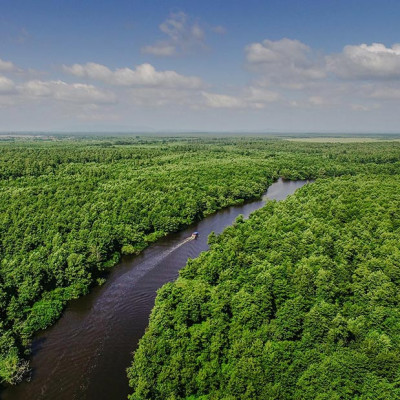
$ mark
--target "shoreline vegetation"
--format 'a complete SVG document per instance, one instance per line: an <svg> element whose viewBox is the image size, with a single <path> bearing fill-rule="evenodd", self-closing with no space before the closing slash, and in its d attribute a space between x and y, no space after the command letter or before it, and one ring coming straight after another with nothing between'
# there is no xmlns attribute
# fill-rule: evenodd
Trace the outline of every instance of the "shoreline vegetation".
<svg viewBox="0 0 400 400"><path fill-rule="evenodd" d="M304 143L262 138L157 137L133 138L108 137L93 139L60 139L56 141L18 140L0 141L0 216L1 220L0 273L0 380L4 383L18 383L28 366L29 348L34 333L51 325L59 318L68 300L84 295L93 285L101 284L110 268L119 262L121 254L136 254L156 240L224 207L259 197L271 183L281 176L287 179L333 179L341 175L345 179L369 180L373 176L385 178L398 177L400 169L400 143L379 141L375 143ZM134 398L162 398L158 397L144 397L138 382L143 382L142 364L136 362L130 373L131 383L135 388ZM186 389L181 382L171 393L178 398ZM150 378L142 387L152 383L154 390L160 390ZM149 331L155 326L156 305ZM137 353L148 351L143 343ZM165 358L166 366L171 361ZM159 378L155 371L154 379Z"/></svg>

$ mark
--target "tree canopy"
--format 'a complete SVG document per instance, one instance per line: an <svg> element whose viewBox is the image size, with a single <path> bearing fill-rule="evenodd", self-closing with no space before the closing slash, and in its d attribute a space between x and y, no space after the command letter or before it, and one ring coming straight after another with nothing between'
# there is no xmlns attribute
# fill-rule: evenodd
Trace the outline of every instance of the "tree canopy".
<svg viewBox="0 0 400 400"><path fill-rule="evenodd" d="M290 179L323 178L346 176L397 176L400 164L400 144L384 142L357 144L296 143L280 140L269 140L258 138L114 138L47 141L12 141L0 143L0 381L14 383L19 380L27 365L24 357L28 354L32 335L55 322L69 300L87 293L91 286L102 282L110 267L117 263L121 254L137 254L150 243L199 219L224 207L259 197L268 186L280 176ZM344 205L342 213L347 215Z"/></svg>
<svg viewBox="0 0 400 400"><path fill-rule="evenodd" d="M148 329L140 343L128 375L134 391L130 399L354 399L394 399L400 397L400 201L399 176L361 176L321 179L300 189L283 202L272 201L245 220L240 218L220 235L210 237L211 250L189 262L176 282L167 284L159 291Z"/></svg>

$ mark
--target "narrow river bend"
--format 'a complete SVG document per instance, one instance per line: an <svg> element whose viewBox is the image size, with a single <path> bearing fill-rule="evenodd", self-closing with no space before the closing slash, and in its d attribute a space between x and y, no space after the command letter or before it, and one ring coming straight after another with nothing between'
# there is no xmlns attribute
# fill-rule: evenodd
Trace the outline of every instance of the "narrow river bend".
<svg viewBox="0 0 400 400"><path fill-rule="evenodd" d="M33 343L32 370L32 379L17 386L7 388L0 396L6 400L115 400L126 399L129 392L126 370L132 360L132 354L145 330L158 288L167 282L177 278L179 270L185 266L188 258L195 258L203 251L208 249L207 238L211 231L218 233L233 223L238 215L243 214L245 218L252 212L262 207L267 199L283 200L308 181L285 181L281 179L269 187L262 199L224 209L212 215L176 234L171 234L148 247L138 256L124 257L121 263L113 269L105 284L92 290L90 294L79 299L70 302L62 317L55 325L36 336ZM185 241L194 230L201 234L197 240Z"/></svg>

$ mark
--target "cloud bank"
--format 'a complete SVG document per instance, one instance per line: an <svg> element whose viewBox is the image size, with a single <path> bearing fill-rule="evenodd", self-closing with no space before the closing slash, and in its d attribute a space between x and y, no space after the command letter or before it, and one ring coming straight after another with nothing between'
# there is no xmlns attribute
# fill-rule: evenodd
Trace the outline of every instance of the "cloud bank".
<svg viewBox="0 0 400 400"><path fill-rule="evenodd" d="M48 98L58 100L77 103L96 104L108 104L116 102L116 97L114 93L107 91L101 90L92 85L77 83L69 84L60 80L56 81L51 81L31 80L21 85L17 88L20 95L34 99Z"/></svg>
<svg viewBox="0 0 400 400"><path fill-rule="evenodd" d="M63 65L63 71L80 78L86 78L100 81L111 85L122 86L140 86L155 87L174 88L197 89L203 86L202 80L198 77L181 75L174 71L158 71L150 64L141 64L134 69L128 68L120 68L113 71L104 65L90 62L86 64L75 64L71 66Z"/></svg>
<svg viewBox="0 0 400 400"><path fill-rule="evenodd" d="M374 43L371 45L364 44L358 45L351 45L345 46L342 53L325 57L327 70L344 79L370 79L374 80L385 79L400 79L400 43L395 44L391 47L387 47L383 44L379 43Z"/></svg>
<svg viewBox="0 0 400 400"><path fill-rule="evenodd" d="M260 73L267 82L281 84L288 86L294 82L300 82L306 80L315 80L322 79L326 77L323 61L312 51L310 47L297 40L285 38L277 41L272 41L267 39L261 42L248 45L245 50L247 63L250 70Z"/></svg>
<svg viewBox="0 0 400 400"><path fill-rule="evenodd" d="M149 63L143 63L133 67L123 66L116 68L93 62L60 65L56 72L40 71L35 75L18 67L11 61L0 59L0 108L9 110L28 105L40 105L59 110L60 115L75 116L78 120L107 121L128 118L132 110L152 110L163 109L174 110L181 116L189 112L201 116L211 112L228 115L259 115L279 113L305 112L312 110L340 115L344 112L366 115L397 107L400 96L400 43L389 46L381 43L345 45L340 53L326 54L296 39L286 38L272 40L267 38L247 45L242 49L247 77L247 83L239 85L229 81L229 73L224 84L215 83L211 86L203 77L183 74L175 70L162 70ZM142 52L154 55L168 56L184 52L188 49L205 48L206 29L182 13L173 14L159 26L167 40L156 43ZM223 34L225 29L218 26L207 30Z"/></svg>

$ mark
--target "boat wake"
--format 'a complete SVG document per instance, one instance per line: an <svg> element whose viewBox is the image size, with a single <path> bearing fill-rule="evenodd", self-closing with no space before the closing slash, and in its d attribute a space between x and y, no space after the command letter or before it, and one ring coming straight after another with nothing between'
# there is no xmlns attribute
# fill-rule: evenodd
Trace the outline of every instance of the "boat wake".
<svg viewBox="0 0 400 400"><path fill-rule="evenodd" d="M94 305L95 312L91 314L92 321L87 321L87 326L92 327L101 319L103 326L103 331L101 336L95 339L96 343L94 351L92 346L91 355L85 360L81 360L87 365L84 369L85 373L80 378L80 382L72 397L73 400L81 398L85 392L90 382L91 376L98 363L99 358L103 352L105 344L112 334L113 328L116 322L113 316L115 315L118 308L123 304L127 291L134 290L137 283L140 279L159 264L172 253L185 244L195 239L195 237L190 236L162 253L158 257L153 257L149 260L145 260L134 269L127 272L119 277L118 281L114 282L107 290L113 295L102 297L102 301L100 301Z"/></svg>

